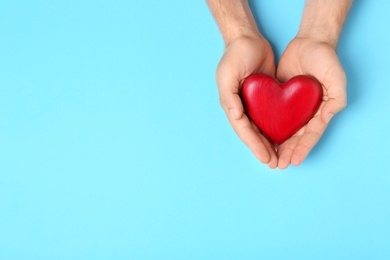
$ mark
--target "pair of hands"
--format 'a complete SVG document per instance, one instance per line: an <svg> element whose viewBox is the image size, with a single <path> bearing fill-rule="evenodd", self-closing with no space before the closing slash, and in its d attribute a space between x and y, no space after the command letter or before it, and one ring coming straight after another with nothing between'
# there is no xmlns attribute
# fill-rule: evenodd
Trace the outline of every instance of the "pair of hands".
<svg viewBox="0 0 390 260"><path fill-rule="evenodd" d="M288 45L280 60L277 70L275 69L274 56L271 46L265 38L260 35L249 36L245 35L237 37L228 43L224 54L218 66L216 76L221 105L225 112L232 127L241 139L261 162L266 164L271 168L285 169L291 164L296 166L302 163L324 132L331 118L346 106L346 78L345 73L338 59L335 49L332 45L318 39L296 37ZM252 121L246 116L240 96L242 83L250 74L263 73L275 76L279 81L284 82L296 75L311 75L315 77L323 84L323 99L318 111L312 119L295 134L283 143L279 145L277 150L262 134Z"/></svg>

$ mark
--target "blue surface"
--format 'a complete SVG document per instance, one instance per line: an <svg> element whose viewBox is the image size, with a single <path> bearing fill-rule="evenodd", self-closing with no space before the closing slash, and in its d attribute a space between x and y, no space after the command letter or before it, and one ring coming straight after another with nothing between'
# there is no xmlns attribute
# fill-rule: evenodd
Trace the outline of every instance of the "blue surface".
<svg viewBox="0 0 390 260"><path fill-rule="evenodd" d="M282 171L269 169L259 163L234 133L220 108L214 78L215 68L223 51L221 37L204 1L58 1L0 1L0 259L390 259L390 225L389 102L390 90L388 81L390 53L389 2L356 0L345 27L339 46L339 54L348 76L348 108L334 118L324 136L303 165ZM252 6L264 33L271 40L277 57L297 31L304 1L277 0L273 1L252 1Z"/></svg>

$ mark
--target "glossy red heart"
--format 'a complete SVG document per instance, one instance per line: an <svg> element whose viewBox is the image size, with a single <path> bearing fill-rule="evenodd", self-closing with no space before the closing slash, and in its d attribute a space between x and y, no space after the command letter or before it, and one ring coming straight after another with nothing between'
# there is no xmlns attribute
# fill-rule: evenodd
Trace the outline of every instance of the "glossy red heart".
<svg viewBox="0 0 390 260"><path fill-rule="evenodd" d="M281 83L273 77L265 74L255 74L250 76L244 81L242 89L242 98L246 113L249 117L268 138L276 144L281 144L295 133L311 119L317 111L321 103L323 92L321 84L318 80L313 77L303 75L295 76L285 83Z"/></svg>

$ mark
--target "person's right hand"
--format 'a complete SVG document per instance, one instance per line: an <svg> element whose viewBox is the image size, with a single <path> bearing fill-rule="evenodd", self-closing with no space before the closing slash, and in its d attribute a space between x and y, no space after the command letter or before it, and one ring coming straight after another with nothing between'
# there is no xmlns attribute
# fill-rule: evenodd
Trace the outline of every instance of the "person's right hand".
<svg viewBox="0 0 390 260"><path fill-rule="evenodd" d="M216 73L216 77L220 99L220 103L227 116L230 123L237 134L241 139L251 150L258 160L266 164L271 168L276 168L278 163L278 159L273 145L262 135L260 131L244 112L243 104L240 98L242 83L249 75L257 73L263 73L275 76L275 70L274 55L271 47L266 39L259 35L254 36L240 36L227 43L225 52L219 63Z"/></svg>

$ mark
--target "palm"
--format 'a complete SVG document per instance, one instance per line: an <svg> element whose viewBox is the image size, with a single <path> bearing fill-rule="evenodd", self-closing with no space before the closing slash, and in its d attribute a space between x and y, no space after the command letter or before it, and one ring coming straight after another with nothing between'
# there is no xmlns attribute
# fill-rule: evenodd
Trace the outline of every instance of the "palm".
<svg viewBox="0 0 390 260"><path fill-rule="evenodd" d="M280 81L285 81L294 76L302 74L311 75L315 77L322 83L323 89L323 100L318 111L312 119L293 136L279 146L278 154L279 158L279 168L285 168L291 163L298 165L303 161L310 151L318 141L327 127L329 114L337 112L345 105L341 104L345 98L345 87L346 83L345 74L341 66L334 49L330 46L322 42L317 42L310 39L302 39L296 38L289 44L281 58L278 68L277 77Z"/></svg>

